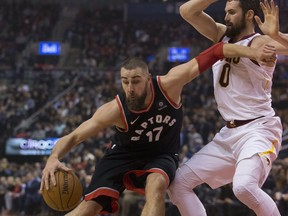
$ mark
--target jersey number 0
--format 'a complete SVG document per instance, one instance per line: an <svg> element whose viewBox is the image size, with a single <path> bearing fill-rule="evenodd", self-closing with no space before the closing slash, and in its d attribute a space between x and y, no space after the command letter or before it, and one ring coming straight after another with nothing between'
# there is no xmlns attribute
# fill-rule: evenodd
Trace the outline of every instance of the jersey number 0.
<svg viewBox="0 0 288 216"><path fill-rule="evenodd" d="M221 74L219 81L220 85L223 87L227 87L229 84L229 79L231 68L231 62L233 62L235 64L239 63L240 59L241 58L228 58L227 57L226 62L223 66Z"/></svg>

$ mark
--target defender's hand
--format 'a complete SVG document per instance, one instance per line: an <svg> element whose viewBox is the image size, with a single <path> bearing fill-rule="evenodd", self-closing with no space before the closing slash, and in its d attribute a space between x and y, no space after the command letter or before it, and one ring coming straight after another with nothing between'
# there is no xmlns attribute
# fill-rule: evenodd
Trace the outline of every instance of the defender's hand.
<svg viewBox="0 0 288 216"><path fill-rule="evenodd" d="M279 9L277 5L276 6L273 0L271 0L269 5L268 0L265 0L263 4L263 2L260 2L260 5L264 15L264 21L263 23L259 17L260 16L255 16L255 20L263 33L271 37L271 38L276 37L278 37L279 33Z"/></svg>
<svg viewBox="0 0 288 216"><path fill-rule="evenodd" d="M276 48L273 46L268 44L264 44L263 46L256 50L256 60L259 64L267 66L274 66L274 65L276 61Z"/></svg>

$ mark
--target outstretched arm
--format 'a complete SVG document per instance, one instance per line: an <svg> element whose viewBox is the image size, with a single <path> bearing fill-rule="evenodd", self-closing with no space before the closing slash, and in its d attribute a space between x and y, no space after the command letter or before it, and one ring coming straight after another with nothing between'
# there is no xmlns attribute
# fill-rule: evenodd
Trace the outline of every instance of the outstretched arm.
<svg viewBox="0 0 288 216"><path fill-rule="evenodd" d="M260 64L263 65L270 65L270 64L275 62L276 58L275 49L273 46L269 45L264 45L261 49L257 49L245 46L243 46L235 44L226 44L222 42L219 42L210 48L204 51L194 58L197 60L199 74L203 72L209 68L217 61L220 59L233 57L246 57L256 61Z"/></svg>
<svg viewBox="0 0 288 216"><path fill-rule="evenodd" d="M207 50L201 53L196 57L195 57L197 61L200 74L209 68L217 61L225 57L229 58L230 57L246 57L256 61L260 64L269 66L270 64L275 62L276 58L276 53L275 55L276 50L274 46L269 45L265 45L259 49L252 48L250 47L233 44L225 44L222 42L220 42ZM222 50L221 46L223 46Z"/></svg>
<svg viewBox="0 0 288 216"><path fill-rule="evenodd" d="M233 44L225 44L222 42L220 42L199 54L199 55L188 62L177 66L173 68L169 71L167 75L161 77L161 83L162 87L173 101L176 103L179 103L182 90L183 86L190 82L200 74L209 68L217 61L226 57L246 57L255 60L259 63L263 65L267 65L274 64L276 58L275 49L273 46L266 45L259 49Z"/></svg>
<svg viewBox="0 0 288 216"><path fill-rule="evenodd" d="M200 33L204 36L216 44L223 35L226 29L226 26L222 24L215 22L215 20L203 11L205 10L205 9L215 2L217 2L217 0L189 0L180 6L179 11L180 11L180 15Z"/></svg>
<svg viewBox="0 0 288 216"><path fill-rule="evenodd" d="M44 183L47 190L49 187L49 183L50 179L55 186L56 182L54 172L58 169L69 171L69 169L62 163L60 163L60 159L62 159L71 149L85 140L90 137L94 136L105 128L112 125L117 125L121 124L120 112L116 101L114 100L101 106L94 114L91 118L84 122L77 128L69 134L59 139L53 148L52 152L47 161L45 167L42 172L42 179L40 189L41 191L44 190Z"/></svg>
<svg viewBox="0 0 288 216"><path fill-rule="evenodd" d="M288 54L288 35L283 33L279 31L279 9L277 5L276 6L273 0L271 0L269 5L268 0L265 0L263 4L261 1L260 5L264 15L264 22L262 22L260 18L257 16L255 16L255 19L259 27L263 33L273 39L275 41L273 41L269 43L276 47L276 52L280 54ZM268 42L269 39L265 40Z"/></svg>

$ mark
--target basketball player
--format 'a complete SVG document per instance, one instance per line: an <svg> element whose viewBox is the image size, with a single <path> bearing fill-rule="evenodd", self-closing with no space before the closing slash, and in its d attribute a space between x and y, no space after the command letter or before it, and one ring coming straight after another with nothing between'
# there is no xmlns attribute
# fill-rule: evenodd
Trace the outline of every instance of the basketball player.
<svg viewBox="0 0 288 216"><path fill-rule="evenodd" d="M214 86L214 92L219 111L226 122L225 126L216 134L215 138L177 170L175 180L171 185L168 192L172 201L178 208L183 216L206 216L206 210L192 189L201 184L207 183L214 189L229 183L233 182L233 191L236 197L259 216L276 216L280 214L274 202L261 188L269 173L273 162L276 158L281 146L282 128L280 119L276 116L271 104L271 94L272 78L275 65L271 67L263 67L257 62L247 58L237 57L217 61L213 66ZM258 48L265 42L276 47L276 53L288 54L288 35L279 32L279 10L273 1L261 3L257 0L227 0L225 10L225 25L216 22L207 14L203 11L216 0L191 0L180 6L180 12L183 18L187 21L202 34L215 43L219 41ZM255 33L255 23L257 23L264 35ZM264 16L263 23L258 15L261 6Z"/></svg>
<svg viewBox="0 0 288 216"><path fill-rule="evenodd" d="M262 60L263 64L272 64L276 58L274 47L268 46L263 46L263 50L258 50L242 46L225 44L221 42L215 45L187 63L174 67L164 76L151 77L146 63L136 58L129 59L123 63L120 70L122 85L124 93L117 95L115 99L101 106L90 119L81 124L77 129L62 138L56 143L43 171L41 186L41 190L49 189L49 180L56 185L54 171L58 169L69 170L66 166L58 161L75 146L106 128L115 125L115 135L111 146L98 164L90 184L86 190L84 200L73 210L66 215L82 216L116 212L119 208L118 203L119 196L125 188L145 195L146 201L142 214L144 216L164 216L165 212L164 200L167 188L174 177L178 162L177 154L179 150L180 131L182 124L182 116L181 93L183 86L192 80L218 60L224 57L241 56L246 56L255 60Z"/></svg>

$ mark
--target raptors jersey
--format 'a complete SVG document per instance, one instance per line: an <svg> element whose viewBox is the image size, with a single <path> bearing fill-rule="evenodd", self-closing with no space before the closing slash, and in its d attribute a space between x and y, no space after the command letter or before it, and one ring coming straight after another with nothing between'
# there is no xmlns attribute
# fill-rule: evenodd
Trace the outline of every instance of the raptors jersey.
<svg viewBox="0 0 288 216"><path fill-rule="evenodd" d="M271 105L271 93L273 72L275 67L260 66L254 61L248 58L240 57L228 58L217 61L213 66L214 86L214 92L219 111L224 119L227 121L236 120L244 120L253 119L262 116L273 117L275 113ZM234 44L246 46L250 46L253 39L260 34L252 34ZM225 36L222 41L228 43L230 38Z"/></svg>
<svg viewBox="0 0 288 216"><path fill-rule="evenodd" d="M182 123L183 113L182 108L182 104L178 105L174 104L165 93L161 87L161 81L159 76L152 78L152 90L153 98L151 104L145 110L139 111L130 111L126 104L126 98L124 94L116 96L116 100L120 108L122 119L125 124L125 129L116 128L116 133L114 137L113 144L122 146L127 150L133 152L140 152L144 154L146 153L150 155L162 153L177 153L180 145L180 134Z"/></svg>

